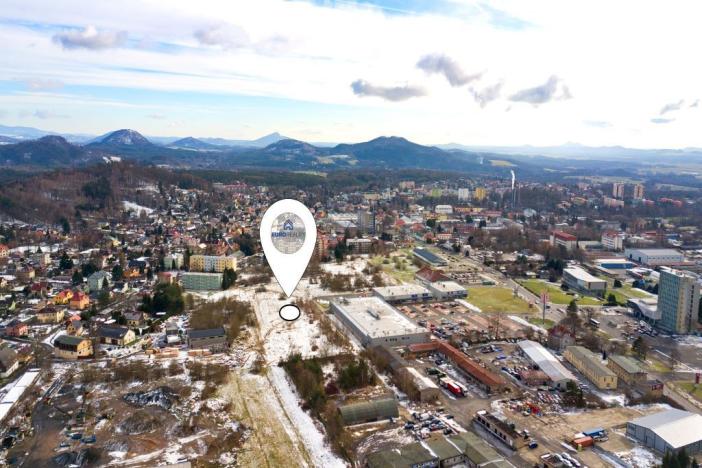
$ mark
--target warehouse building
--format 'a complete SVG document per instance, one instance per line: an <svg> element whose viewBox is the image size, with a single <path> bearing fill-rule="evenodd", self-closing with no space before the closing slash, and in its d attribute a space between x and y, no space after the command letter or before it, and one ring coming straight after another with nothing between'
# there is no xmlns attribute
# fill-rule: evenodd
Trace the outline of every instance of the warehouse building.
<svg viewBox="0 0 702 468"><path fill-rule="evenodd" d="M640 443L661 453L672 452L677 452L684 449L688 455L694 455L702 453L702 415L676 409L671 409L633 420L627 423L626 436L636 440Z"/></svg>
<svg viewBox="0 0 702 468"><path fill-rule="evenodd" d="M406 345L428 341L430 337L428 330L415 324L393 307L377 297L358 297L356 298L342 298L331 303L331 311L357 338L363 346L387 345L392 346Z"/></svg>
<svg viewBox="0 0 702 468"><path fill-rule="evenodd" d="M437 400L440 394L440 389L434 381L426 376L421 374L418 370L412 367L403 367L398 373L407 383L408 396L414 400L424 402L429 402Z"/></svg>
<svg viewBox="0 0 702 468"><path fill-rule="evenodd" d="M523 354L545 374L554 388L565 389L568 381L572 381L577 382L577 378L567 369L562 365L558 359L539 343L529 340L525 340L518 343L518 345Z"/></svg>
<svg viewBox="0 0 702 468"><path fill-rule="evenodd" d="M397 286L379 287L373 288L373 294L378 297L389 303L411 303L431 300L432 296L431 292L423 286L411 284L405 284Z"/></svg>
<svg viewBox="0 0 702 468"><path fill-rule="evenodd" d="M434 267L441 266L445 266L449 263L443 258L433 253L426 249L422 248L415 248L413 251L413 256L423 263L430 266Z"/></svg>
<svg viewBox="0 0 702 468"><path fill-rule="evenodd" d="M467 466L469 468L514 468L512 464L505 460L498 452L482 439L472 432L463 432L450 437L438 438L406 445L396 448L390 448L371 453L368 457L365 464L366 468L381 468L420 467L424 468L435 467Z"/></svg>
<svg viewBox="0 0 702 468"><path fill-rule="evenodd" d="M618 379L630 385L636 385L645 382L648 376L646 371L641 368L636 361L629 357L620 355L609 355L608 360L607 367L617 375Z"/></svg>
<svg viewBox="0 0 702 468"><path fill-rule="evenodd" d="M594 384L600 389L616 389L617 385L617 375L602 363L600 357L582 346L568 346L564 353L564 357Z"/></svg>
<svg viewBox="0 0 702 468"><path fill-rule="evenodd" d="M396 400L392 397L388 397L368 401L346 404L337 408L345 425L353 425L399 417L399 412Z"/></svg>
<svg viewBox="0 0 702 468"><path fill-rule="evenodd" d="M603 297L605 293L607 285L607 281L596 277L579 267L572 267L563 269L563 282L570 288L583 294Z"/></svg>
<svg viewBox="0 0 702 468"><path fill-rule="evenodd" d="M684 255L678 251L673 249L625 249L625 257L640 264L652 267L659 266L672 266L681 264L685 262Z"/></svg>

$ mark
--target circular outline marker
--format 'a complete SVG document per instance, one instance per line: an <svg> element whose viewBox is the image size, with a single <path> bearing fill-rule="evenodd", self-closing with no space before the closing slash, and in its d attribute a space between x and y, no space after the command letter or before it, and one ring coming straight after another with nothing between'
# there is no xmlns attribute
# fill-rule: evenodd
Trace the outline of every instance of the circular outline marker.
<svg viewBox="0 0 702 468"><path fill-rule="evenodd" d="M292 303L290 303L282 306L279 310L279 315L283 320L288 321L295 321L301 316L301 312L298 306ZM285 309L289 309L286 313ZM295 309L293 310L290 309Z"/></svg>

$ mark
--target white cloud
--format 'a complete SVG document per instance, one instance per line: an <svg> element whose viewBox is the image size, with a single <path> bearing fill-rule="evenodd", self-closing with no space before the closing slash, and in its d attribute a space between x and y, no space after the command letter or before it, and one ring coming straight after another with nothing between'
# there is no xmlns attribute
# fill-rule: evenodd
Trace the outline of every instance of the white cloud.
<svg viewBox="0 0 702 468"><path fill-rule="evenodd" d="M52 39L66 49L78 49L101 50L123 46L127 39L127 33L124 31L99 31L94 26L90 25L81 30L73 30L55 34Z"/></svg>
<svg viewBox="0 0 702 468"><path fill-rule="evenodd" d="M702 117L697 108L686 106L677 113L675 125L651 125L650 117L671 99L670 89L691 104L702 80L702 64L690 59L702 37L697 23L702 7L697 2L685 0L662 8L657 4L627 0L612 3L599 0L584 3L502 0L488 11L477 1L457 2L457 13L447 16L437 13L390 14L376 9L339 2L335 9L305 2L186 0L91 2L84 0L4 0L0 15L0 42L3 46L0 76L39 77L60 81L73 91L76 86L138 88L145 90L283 98L325 105L331 111L352 110L334 118L346 122L346 126L330 126L319 110L296 109L306 128L320 128L326 140L352 141L384 134L399 134L428 143L455 141L479 144L558 144L568 140L597 145L622 144L630 146L702 146L698 130ZM447 74L432 76L415 67L419 59L437 51L455 61L466 74L487 70L480 80L469 84L473 89L446 87ZM375 86L393 87L399 82L426 89L426 97L396 102L379 99L362 99L349 91L349 83L359 77ZM546 92L548 104L540 105L538 94L523 92L547 83L549 75L560 78L554 95ZM70 44L77 47L58 54L52 36L72 33ZM47 95L35 95L25 106L56 109ZM612 125L605 130L583 122L583 116L605 116ZM298 125L286 121L282 112L268 117L282 131ZM121 92L112 99L139 110L142 103ZM128 30L130 38L91 40L82 36L112 34ZM92 106L97 98L88 94L85 105L77 101L69 112L79 125L79 105ZM271 130L265 117L251 122L253 134ZM489 85L503 83L492 105L486 105ZM119 46L100 54L94 53L94 43ZM527 98L532 106L509 102L509 96ZM166 123L144 117L152 111L134 110L153 125ZM149 48L122 47L149 39ZM11 98L0 95L0 108ZM157 109L152 112L173 115L167 110ZM653 23L658 34L649 34ZM85 28L94 25L94 34Z"/></svg>

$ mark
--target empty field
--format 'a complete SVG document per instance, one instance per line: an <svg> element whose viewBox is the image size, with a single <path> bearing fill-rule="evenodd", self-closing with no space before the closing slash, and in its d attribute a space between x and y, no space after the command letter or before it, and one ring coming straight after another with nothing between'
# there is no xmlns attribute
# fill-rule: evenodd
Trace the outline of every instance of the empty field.
<svg viewBox="0 0 702 468"><path fill-rule="evenodd" d="M551 303L566 305L570 303L575 297L568 294L555 285L538 280L525 280L520 282L520 284L536 295L540 295L542 291L546 290L548 292ZM584 296L580 296L576 304L585 306L590 305L601 305L602 301L592 297Z"/></svg>
<svg viewBox="0 0 702 468"><path fill-rule="evenodd" d="M528 303L519 297L515 297L512 289L490 286L477 286L468 288L468 296L467 301L479 308L484 312L528 313L530 311Z"/></svg>

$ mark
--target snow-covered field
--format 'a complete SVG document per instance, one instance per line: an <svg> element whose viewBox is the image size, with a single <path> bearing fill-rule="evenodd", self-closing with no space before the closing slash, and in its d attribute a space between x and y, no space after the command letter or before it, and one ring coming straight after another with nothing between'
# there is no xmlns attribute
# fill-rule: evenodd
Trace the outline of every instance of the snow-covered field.
<svg viewBox="0 0 702 468"><path fill-rule="evenodd" d="M662 463L662 460L646 448L638 446L627 452L620 452L615 454L623 460L631 464L631 466L638 468L652 468L658 466Z"/></svg>

